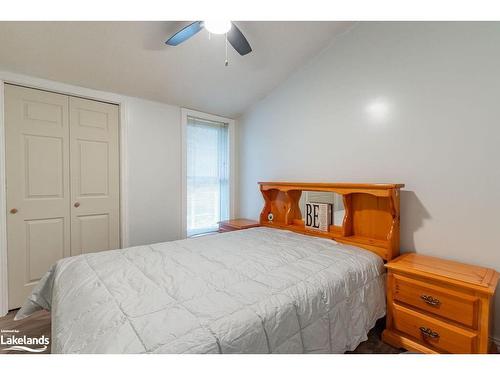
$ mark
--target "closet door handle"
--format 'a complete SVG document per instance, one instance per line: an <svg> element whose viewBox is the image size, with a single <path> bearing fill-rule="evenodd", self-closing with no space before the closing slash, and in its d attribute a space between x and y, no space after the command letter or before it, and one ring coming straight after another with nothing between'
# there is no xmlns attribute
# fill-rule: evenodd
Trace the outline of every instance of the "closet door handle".
<svg viewBox="0 0 500 375"><path fill-rule="evenodd" d="M13 207L10 211L11 214L16 214L18 211L18 209L14 208Z"/></svg>
<svg viewBox="0 0 500 375"><path fill-rule="evenodd" d="M75 208L77 208L81 205L80 204L79 202L75 202L74 205Z"/></svg>

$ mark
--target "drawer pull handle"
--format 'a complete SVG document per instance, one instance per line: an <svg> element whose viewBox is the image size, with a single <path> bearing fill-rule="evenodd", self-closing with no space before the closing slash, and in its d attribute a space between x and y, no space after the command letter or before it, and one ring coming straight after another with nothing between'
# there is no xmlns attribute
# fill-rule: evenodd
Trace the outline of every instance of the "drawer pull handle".
<svg viewBox="0 0 500 375"><path fill-rule="evenodd" d="M439 338L439 334L437 332L433 331L430 328L424 327L423 326L419 328L423 336L434 339Z"/></svg>
<svg viewBox="0 0 500 375"><path fill-rule="evenodd" d="M426 303L430 305L435 306L439 305L440 303L439 299L433 297L428 295L420 295L421 299L425 301Z"/></svg>

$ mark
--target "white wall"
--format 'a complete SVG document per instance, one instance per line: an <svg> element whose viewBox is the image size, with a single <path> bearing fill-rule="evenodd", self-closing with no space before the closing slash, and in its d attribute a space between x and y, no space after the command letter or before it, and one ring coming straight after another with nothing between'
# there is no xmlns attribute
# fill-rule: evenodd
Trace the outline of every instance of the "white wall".
<svg viewBox="0 0 500 375"><path fill-rule="evenodd" d="M128 216L129 242L130 246L175 240L181 238L181 122L180 118L181 112L179 107L133 98L127 100L128 106L128 132L127 136L128 180Z"/></svg>
<svg viewBox="0 0 500 375"><path fill-rule="evenodd" d="M240 180L240 215L256 219L262 206L257 180L399 182L407 184L402 194L401 249L500 269L500 23L413 23L361 23L349 32L341 36L325 51L243 115L239 120ZM500 338L500 298L497 292L495 337Z"/></svg>

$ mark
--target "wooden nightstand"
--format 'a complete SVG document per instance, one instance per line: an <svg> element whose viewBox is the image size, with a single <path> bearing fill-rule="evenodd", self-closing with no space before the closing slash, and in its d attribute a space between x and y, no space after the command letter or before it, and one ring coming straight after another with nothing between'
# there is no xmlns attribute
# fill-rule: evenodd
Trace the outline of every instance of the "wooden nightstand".
<svg viewBox="0 0 500 375"><path fill-rule="evenodd" d="M232 220L223 221L219 222L219 232L223 233L224 232L246 229L260 226L259 222L257 221L246 219L230 219Z"/></svg>
<svg viewBox="0 0 500 375"><path fill-rule="evenodd" d="M387 324L382 336L383 340L393 346L424 353L487 353L489 348L489 339L493 314L492 301L499 275L495 270L416 254L405 254L386 264L388 270L387 283Z"/></svg>

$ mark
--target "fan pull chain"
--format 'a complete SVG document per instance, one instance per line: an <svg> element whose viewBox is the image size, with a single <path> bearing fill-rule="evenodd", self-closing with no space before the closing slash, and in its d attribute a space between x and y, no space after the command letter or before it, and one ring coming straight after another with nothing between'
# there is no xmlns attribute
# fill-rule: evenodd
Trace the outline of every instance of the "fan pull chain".
<svg viewBox="0 0 500 375"><path fill-rule="evenodd" d="M225 35L225 66L227 67L229 63L228 60L228 54L227 43L228 45L227 32Z"/></svg>

